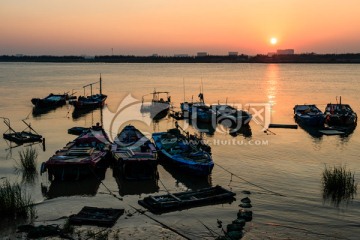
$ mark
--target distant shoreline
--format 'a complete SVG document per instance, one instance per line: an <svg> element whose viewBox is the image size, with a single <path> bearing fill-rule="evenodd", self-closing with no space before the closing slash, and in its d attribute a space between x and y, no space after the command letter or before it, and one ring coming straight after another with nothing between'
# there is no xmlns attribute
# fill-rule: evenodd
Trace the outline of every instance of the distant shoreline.
<svg viewBox="0 0 360 240"><path fill-rule="evenodd" d="M0 56L0 62L33 62L56 63L311 63L315 64L319 63L336 64L356 64L360 63L360 53L338 54L320 54L311 53L307 54L273 55L272 56L264 55L248 56L250 55L223 56L216 55L200 56L133 56L117 55L91 56L61 56L41 55L37 56L17 55L4 55Z"/></svg>

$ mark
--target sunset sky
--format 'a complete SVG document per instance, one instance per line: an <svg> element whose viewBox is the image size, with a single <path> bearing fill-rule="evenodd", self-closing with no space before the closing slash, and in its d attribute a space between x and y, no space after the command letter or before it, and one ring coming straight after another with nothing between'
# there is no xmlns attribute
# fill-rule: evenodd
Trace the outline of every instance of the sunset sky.
<svg viewBox="0 0 360 240"><path fill-rule="evenodd" d="M231 51L252 55L260 53L264 54L281 49L293 48L296 53L314 52L319 53L360 53L360 0L319 0L315 1L303 0L150 0L108 0L102 1L86 0L33 0L29 1L19 0L0 0L0 55L24 54L29 55L110 55L148 55L155 54L164 55L185 54L194 55L198 52L206 52L213 55L226 55ZM270 38L277 38L277 44L271 44Z"/></svg>

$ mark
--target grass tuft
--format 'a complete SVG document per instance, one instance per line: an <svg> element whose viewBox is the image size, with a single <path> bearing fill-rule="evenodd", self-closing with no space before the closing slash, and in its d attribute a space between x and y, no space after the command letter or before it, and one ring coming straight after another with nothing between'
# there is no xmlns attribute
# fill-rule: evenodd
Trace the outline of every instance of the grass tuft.
<svg viewBox="0 0 360 240"><path fill-rule="evenodd" d="M35 215L35 211L33 206L33 202L30 197L30 196L25 193L21 188L19 184L12 184L6 179L0 186L0 216L10 219L25 218L33 218Z"/></svg>
<svg viewBox="0 0 360 240"><path fill-rule="evenodd" d="M23 182L34 182L38 172L37 171L37 161L38 154L36 150L37 149L29 148L24 149L26 150L20 151L19 152L19 156L20 160L16 161L15 170L16 173L21 173L23 177Z"/></svg>
<svg viewBox="0 0 360 240"><path fill-rule="evenodd" d="M346 201L353 199L357 192L357 184L355 181L354 173L353 173L342 166L338 167L329 168L325 166L325 170L324 170L322 178L323 188L323 199L330 199L337 207L341 201L345 200Z"/></svg>

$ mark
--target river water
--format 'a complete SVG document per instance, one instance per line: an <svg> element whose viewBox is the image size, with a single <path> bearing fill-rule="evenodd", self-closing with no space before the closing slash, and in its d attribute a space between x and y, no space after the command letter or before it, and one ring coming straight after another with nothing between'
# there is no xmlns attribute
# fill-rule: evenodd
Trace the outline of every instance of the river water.
<svg viewBox="0 0 360 240"><path fill-rule="evenodd" d="M220 125L215 132L209 131L204 134L204 138L211 146L215 165L210 179L196 179L159 165L159 181L142 183L118 181L114 178L112 170L108 169L102 183L94 180L50 183L45 175L38 175L33 182L23 181L22 176L14 173L14 167L19 158L19 152L28 146L15 146L4 140L0 140L0 177L21 183L37 204L35 224L62 224L65 219L55 220L61 217L77 213L84 206L111 208L124 208L126 212L113 227L111 231L120 231L120 239L183 239L147 216L135 212L134 208L141 208L136 202L149 194L163 194L169 191L173 193L190 189L198 189L202 187L219 185L236 192L236 201L230 204L213 205L159 215L147 214L191 239L213 239L223 231L218 226L217 220L222 221L224 228L235 219L239 210L240 199L247 196L252 200L253 221L246 223L243 239L359 239L360 204L359 197L342 202L338 205L328 199L323 199L321 178L325 167L342 166L354 173L357 183L360 178L360 164L359 160L360 136L358 128L344 136L315 135L301 128L295 129L274 128L264 131L264 126L270 123L295 124L293 117L293 108L295 104L314 103L323 111L327 103L339 101L339 96L359 114L360 69L358 65L314 64L100 64L16 63L0 63L0 116L9 118L14 129L22 130L26 127L21 120L26 119L36 131L46 137L46 150L39 144L32 145L38 152L38 166L76 136L67 134L67 129L76 126L90 127L101 120L112 138L125 125L131 123L147 134L157 131L164 131L175 126L175 120L168 116L154 123L147 114L139 111L143 96L154 91L169 91L175 110L179 110L180 102L196 100L201 88L207 104L226 103L248 110L254 115L249 129L235 136L229 134L229 130ZM43 114L33 114L30 100L34 97L44 97L51 93L77 92L76 96L84 93L82 86L98 81L100 73L103 81L102 92L108 96L105 108L74 117L72 108L67 105ZM0 232L2 237L15 235L16 226L2 222ZM190 132L206 131L207 126L192 126L181 120L179 124ZM98 84L93 84L93 92L99 92ZM8 129L3 123L0 128L4 132ZM144 101L151 100L151 95L146 95ZM250 191L251 195L243 194L244 190Z"/></svg>

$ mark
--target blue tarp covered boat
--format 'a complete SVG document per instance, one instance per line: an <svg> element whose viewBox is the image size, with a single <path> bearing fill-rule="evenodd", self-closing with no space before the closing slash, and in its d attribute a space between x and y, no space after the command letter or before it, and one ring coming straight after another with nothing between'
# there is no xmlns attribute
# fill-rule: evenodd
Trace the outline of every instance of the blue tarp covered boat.
<svg viewBox="0 0 360 240"><path fill-rule="evenodd" d="M179 170L193 175L202 176L210 175L214 166L212 158L210 154L205 147L210 147L208 146L199 142L198 143L199 139L192 139L182 134L179 129L176 128L168 130L167 132L161 132L153 133L152 135L155 145L158 150L160 158L173 164L176 165Z"/></svg>

